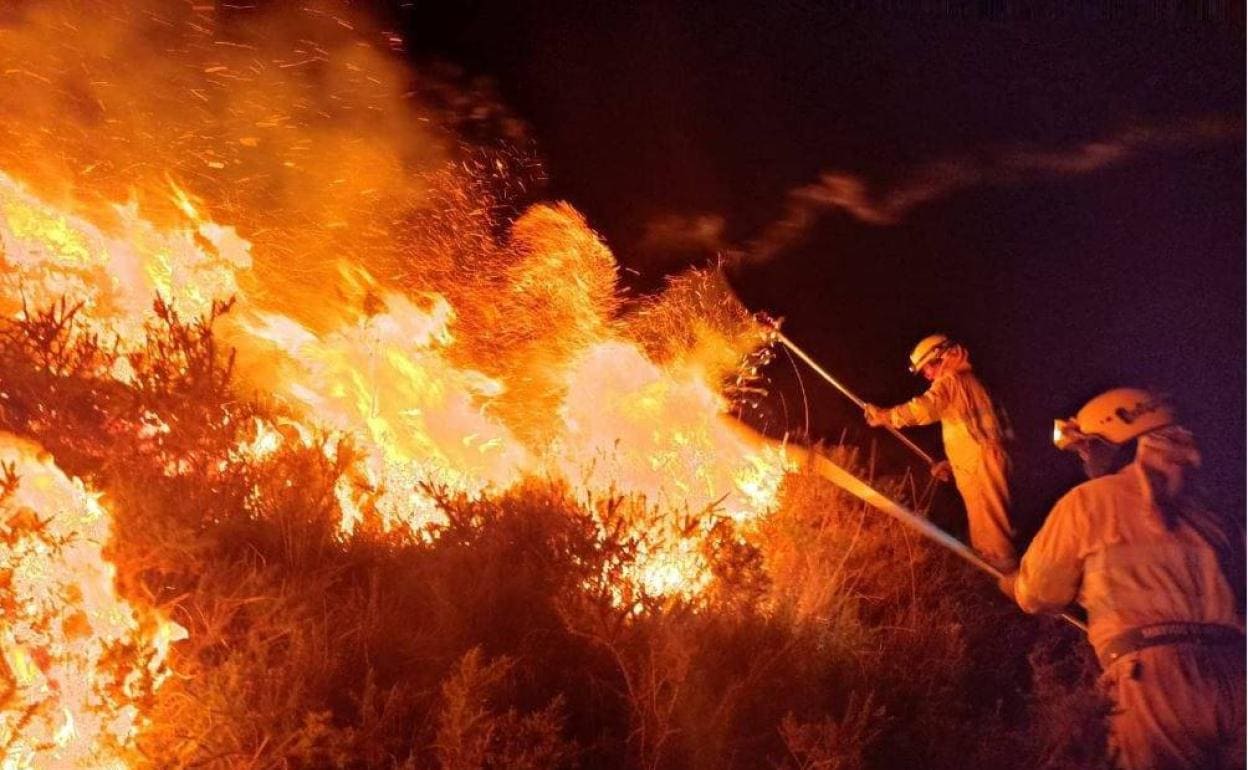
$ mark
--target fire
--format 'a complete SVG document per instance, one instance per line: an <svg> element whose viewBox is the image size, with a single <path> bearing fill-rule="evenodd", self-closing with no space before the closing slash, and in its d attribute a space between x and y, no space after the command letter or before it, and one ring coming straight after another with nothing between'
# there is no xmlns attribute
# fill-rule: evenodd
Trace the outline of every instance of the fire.
<svg viewBox="0 0 1248 770"><path fill-rule="evenodd" d="M41 202L13 180L0 175L0 237L10 269L0 301L14 313L62 294L82 300L93 332L131 339L150 321L149 303L158 295L187 314L206 310L214 300L238 299L219 334L238 351L243 386L262 389L290 409L298 432L307 437L315 425L353 443L361 453L357 464L337 488L345 536L372 514L384 530L402 526L418 532L442 519L426 485L472 497L502 491L528 474L555 473L588 495L639 495L663 509L721 514L743 524L770 510L785 469L784 459L741 439L721 419L732 406L715 381L730 360L749 352L704 331L661 364L610 315L616 308L599 286L610 255L578 216L541 207L521 220L519 259L475 303L510 303L550 321L516 341L526 355L501 367L479 338L459 349L458 315L446 297L436 292L413 293L383 284L358 265L341 267L342 282L321 299L329 321L314 329L279 308L252 299L238 287L252 280L250 245L230 228L204 219L180 187L169 193L189 218L182 227L162 232L131 206L119 207L118 235ZM695 594L699 569L673 545L682 578L645 581L665 594L681 586ZM259 461L282 445L282 435L268 428L240 452ZM570 269L590 256L591 280ZM144 425L146 431L169 431L169 426Z"/></svg>
<svg viewBox="0 0 1248 770"><path fill-rule="evenodd" d="M111 515L97 493L65 475L31 443L0 434L0 460L10 471L6 493L0 500L0 579L5 587L0 602L5 614L0 630L0 654L3 660L4 706L0 713L0 766L7 770L46 768L124 768L144 719L140 711L141 701L157 689L169 674L165 661L170 645L186 633L176 624L121 600L113 589L114 570L101 553L110 536Z"/></svg>
<svg viewBox="0 0 1248 770"><path fill-rule="evenodd" d="M479 494L488 487L504 488L517 479L527 463L526 453L504 426L484 413L483 406L502 386L477 372L460 370L446 362L442 350L452 342L447 329L453 313L444 298L432 297L429 308L421 308L405 296L390 294L377 300L376 313L360 315L352 322L320 335L284 315L264 311L242 321L240 332L248 336L243 342L254 355L263 356L263 365L277 384L276 392L301 413L351 437L366 454L359 474L369 488L386 491L376 508L386 529L402 524L417 529L437 519L435 502L417 490L419 482L428 482L467 494Z"/></svg>
<svg viewBox="0 0 1248 770"><path fill-rule="evenodd" d="M162 230L140 216L136 203L112 207L116 218L115 231L108 232L84 218L46 204L17 181L0 171L0 252L4 270L0 277L0 311L10 318L29 308L44 308L66 297L83 304L90 332L133 340L141 335L155 296L173 299L176 309L187 317L200 317L209 311L213 299L237 293L237 276L251 266L249 245L231 229L191 219L180 229ZM186 196L174 187L171 196Z"/></svg>
<svg viewBox="0 0 1248 770"><path fill-rule="evenodd" d="M362 451L359 463L337 488L345 536L368 515L376 515L383 530L403 525L416 532L441 520L435 501L422 490L426 484L472 497L503 490L527 474L554 472L590 495L635 494L664 509L714 513L745 523L769 511L786 468L783 458L738 437L721 418L732 406L713 380L724 367L723 356L740 357L727 340L704 334L661 365L609 315L583 277L567 274L568 248L605 250L579 219L553 213L525 220L526 255L509 274L513 281L495 286L500 303L554 287L542 312L569 325L571 338L546 328L523 340L530 366L481 361L481 368L500 371L497 377L466 365L456 337L457 314L447 298L433 291L415 295L383 285L361 268L343 267L347 287L322 298L329 317L341 320L316 330L280 310L251 300L240 288L251 263L248 244L231 229L203 219L179 187L170 192L192 220L166 233L143 219L134 207L118 207L120 234L114 234L39 201L15 182L0 175L0 241L5 247L8 284L0 299L13 312L63 294L83 300L94 331L126 339L150 321L149 302L157 295L192 313L231 295L240 301L220 333L238 352L245 386L262 388L289 408L305 436L317 425L349 440ZM697 591L703 571L685 548L674 545L650 554L658 564L644 583L656 592ZM502 409L512 383L544 383L527 410ZM258 461L281 445L281 434L270 431L242 450ZM533 244L556 250L552 256L533 253Z"/></svg>
<svg viewBox="0 0 1248 770"><path fill-rule="evenodd" d="M663 369L651 362L637 344L618 340L591 345L573 365L568 372L568 396L561 415L565 425L559 457L564 475L570 479L581 479L586 490L604 490L616 484L629 493L641 495L662 508L699 510L714 507L738 522L745 522L769 511L785 467L780 458L768 458L725 426L722 416L731 405L705 382L697 368Z"/></svg>
<svg viewBox="0 0 1248 770"><path fill-rule="evenodd" d="M90 0L54 0L18 13L28 28L1 46L0 134L0 314L15 319L62 300L82 305L76 321L123 352L112 378L131 383L126 355L140 346L157 300L184 319L206 318L226 299L233 307L213 328L221 347L236 352L235 385L241 399L257 396L274 408L233 451L234 460L263 464L291 441L351 459L334 488L343 539L369 527L429 537L443 520L437 495L490 496L534 475L564 479L588 507L616 495L645 500L649 511L632 525L639 558L632 573L615 578L649 595L697 597L712 581L702 541L725 518L746 538L752 523L772 509L789 464L783 453L743 438L725 418L755 375L763 328L703 275L676 280L661 297L625 302L614 255L570 204L526 204L530 159L517 149L482 155L460 150L462 122L494 114L508 140L525 138L498 106L471 103L457 118L421 105L405 67L362 39L370 25L335 15L318 1L297 12L134 1L92 15ZM163 657L178 628L146 618L112 594L112 569L99 550L108 539L108 513L97 497L27 450L6 449L20 464L21 494L52 496L28 507L42 518L11 522L0 569L14 575L12 597L31 618L68 606L54 636L41 636L33 619L6 622L0 647L22 708L3 712L8 767L117 766L143 722L135 701L167 675ZM92 678L117 645L131 646L119 689ZM43 520L77 539L67 552L40 551L33 527ZM144 67L129 65L127 53L145 49L147 25L160 22L163 44ZM77 19L100 18L92 46L78 48ZM178 430L154 417L138 429L148 437Z"/></svg>

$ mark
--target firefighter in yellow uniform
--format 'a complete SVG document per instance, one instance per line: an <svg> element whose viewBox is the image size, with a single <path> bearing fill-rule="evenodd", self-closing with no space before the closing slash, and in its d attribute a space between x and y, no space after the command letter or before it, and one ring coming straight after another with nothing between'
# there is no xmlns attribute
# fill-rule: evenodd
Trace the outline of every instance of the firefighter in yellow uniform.
<svg viewBox="0 0 1248 770"><path fill-rule="evenodd" d="M1201 457L1191 433L1176 423L1174 412L1165 401L1146 391L1121 387L1094 398L1071 420L1058 421L1054 434L1058 447L1078 452L1091 479L1061 497L1023 557L1019 573L1003 578L1003 588L1027 612L1056 612L1076 601L1088 611L1089 639L1103 667L1102 683L1114 706L1110 719L1110 756L1122 770L1207 770L1245 767L1245 650L1242 588L1244 559L1242 529L1217 517L1193 491L1191 476Z"/></svg>
<svg viewBox="0 0 1248 770"><path fill-rule="evenodd" d="M941 333L921 339L910 355L911 373L921 373L932 384L924 394L891 409L865 405L865 418L871 426L887 425L897 428L941 423L943 444L954 481L966 508L972 547L987 561L1002 571L1011 572L1018 566L1010 517L1009 458L1005 450L1006 428L989 394L973 372L966 349Z"/></svg>

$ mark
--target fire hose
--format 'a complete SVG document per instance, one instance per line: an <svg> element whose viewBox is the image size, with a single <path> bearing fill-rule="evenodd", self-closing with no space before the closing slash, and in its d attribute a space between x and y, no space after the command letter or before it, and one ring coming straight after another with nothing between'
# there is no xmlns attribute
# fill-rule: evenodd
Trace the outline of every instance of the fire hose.
<svg viewBox="0 0 1248 770"><path fill-rule="evenodd" d="M950 551L968 563L997 580L1005 576L1002 571L986 561L971 548L918 514L885 495L819 451L767 438L743 423L727 417L724 423L741 437L757 446L768 446L779 451L795 464L805 464L818 475L875 509L890 516L936 544ZM1087 627L1085 623L1067 611L1059 615L1067 622L1086 633Z"/></svg>
<svg viewBox="0 0 1248 770"><path fill-rule="evenodd" d="M897 520L950 551L982 571L997 579L1004 577L1002 572L960 541L922 517L881 493L819 452L809 452L809 460L816 473L865 503ZM1066 611L1060 617L1086 633L1087 627L1085 623Z"/></svg>
<svg viewBox="0 0 1248 770"><path fill-rule="evenodd" d="M865 410L867 404L851 390L835 378L806 353L780 330L778 320L771 324L773 337L805 363L823 379L835 388L861 409ZM891 425L886 424L882 426L930 467L937 464L936 460L899 430ZM728 278L727 272L721 263L718 272L720 279L731 295L745 307Z"/></svg>
<svg viewBox="0 0 1248 770"><path fill-rule="evenodd" d="M860 408L865 410L867 404L830 374L776 327L774 331L775 338L810 367L825 380L853 402ZM936 465L936 460L896 428L887 424L882 426L895 436L900 442L911 450L930 466Z"/></svg>

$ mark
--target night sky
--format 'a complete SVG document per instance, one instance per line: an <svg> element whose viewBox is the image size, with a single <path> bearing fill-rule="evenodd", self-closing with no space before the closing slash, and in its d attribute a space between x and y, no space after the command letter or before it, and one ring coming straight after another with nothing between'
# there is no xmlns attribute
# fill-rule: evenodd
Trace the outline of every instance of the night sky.
<svg viewBox="0 0 1248 770"><path fill-rule="evenodd" d="M867 400L886 405L913 396L923 386L905 370L907 351L920 336L942 329L967 343L978 371L1010 412L1018 434L1024 512L1042 511L1076 478L1074 462L1048 445L1053 417L1068 415L1098 391L1120 384L1150 385L1172 393L1204 442L1215 499L1243 518L1245 452L1245 280L1244 29L1242 16L1210 20L1128 3L928 3L966 12L879 10L899 4L849 4L854 10L828 10L818 3L533 2L392 3L416 59L446 59L493 80L510 107L530 124L550 175L549 193L580 208L619 257L633 291L650 291L669 273L713 259L714 248L659 248L646 239L647 226L664 217L720 216L723 242L742 247L785 212L788 190L815 182L822 171L846 172L883 195L922 168L953 157L968 165L1005 151L1066 152L1134 126L1182 131L1186 121L1212 119L1229 132L1216 140L1153 144L1099 170L969 185L913 207L892 224L867 224L837 209L824 212L799 244L731 269L734 282L750 307L786 318L785 331ZM865 429L856 409L805 371L813 433L861 442L875 435L886 461L903 456L889 436ZM803 427L801 395L790 366L775 367L766 412L771 432ZM915 438L935 449L933 429Z"/></svg>

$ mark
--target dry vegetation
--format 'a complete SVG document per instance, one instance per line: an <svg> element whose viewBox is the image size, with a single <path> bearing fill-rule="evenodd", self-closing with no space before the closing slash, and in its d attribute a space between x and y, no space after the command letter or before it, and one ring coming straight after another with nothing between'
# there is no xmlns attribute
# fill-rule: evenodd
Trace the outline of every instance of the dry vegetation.
<svg viewBox="0 0 1248 770"><path fill-rule="evenodd" d="M339 537L333 485L350 450L327 453L292 442L261 462L242 461L230 450L245 439L251 416L273 414L272 406L240 398L231 388L229 356L214 347L210 319L189 323L160 307L142 355L128 356L136 385L124 387L106 375L118 355L76 329L72 307L60 306L6 326L0 339L0 428L43 444L65 470L104 490L116 517L112 554L123 594L163 608L190 632L170 661L176 674L145 707L153 720L141 741L142 763L159 768L441 768L445 770L571 768L1082 768L1097 767L1102 738L1087 646L1060 623L1020 617L982 577L812 476L792 477L781 507L744 546L726 522L708 542L717 578L698 602L621 595L621 575L639 548L613 522L647 513L642 502L624 499L577 501L555 482L532 481L497 498L476 502L439 495L449 523L420 537L361 529L346 542ZM170 432L143 430L159 420Z"/></svg>

